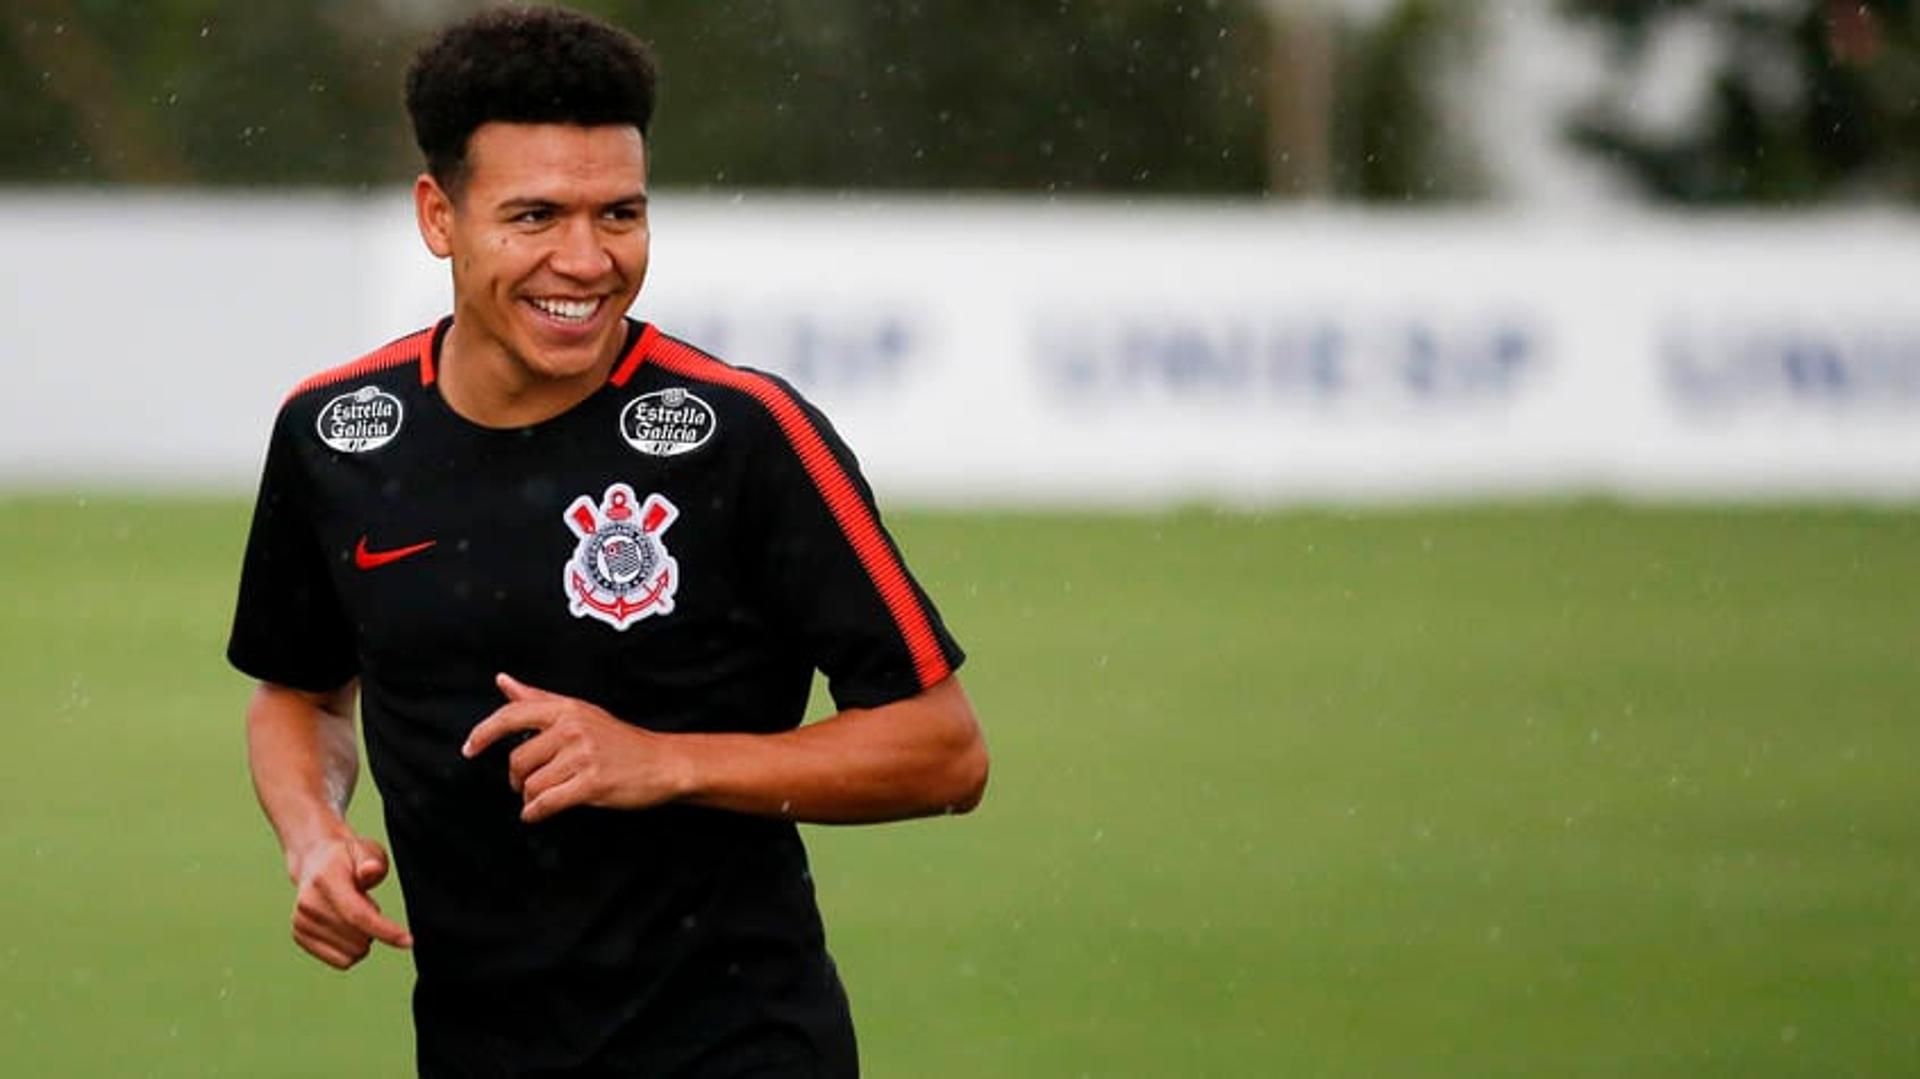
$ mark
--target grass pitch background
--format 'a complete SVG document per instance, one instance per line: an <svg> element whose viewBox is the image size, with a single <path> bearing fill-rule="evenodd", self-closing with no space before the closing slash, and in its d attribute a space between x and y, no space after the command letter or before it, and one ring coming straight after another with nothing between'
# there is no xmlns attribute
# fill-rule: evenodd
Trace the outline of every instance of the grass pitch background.
<svg viewBox="0 0 1920 1079"><path fill-rule="evenodd" d="M996 755L988 802L970 819L808 832L827 918L874 1076L1633 1075L1912 1075L1920 1072L1920 512L1642 509L1549 505L1349 514L1037 516L895 514L896 534L973 657L965 674ZM0 800L0 1065L7 1075L405 1075L410 1063L406 960L388 953L343 976L302 957L287 939L289 888L246 781L240 719L247 684L220 660L245 519L242 502L0 499L0 706L12 738ZM378 805L363 786L355 817L373 829Z"/></svg>

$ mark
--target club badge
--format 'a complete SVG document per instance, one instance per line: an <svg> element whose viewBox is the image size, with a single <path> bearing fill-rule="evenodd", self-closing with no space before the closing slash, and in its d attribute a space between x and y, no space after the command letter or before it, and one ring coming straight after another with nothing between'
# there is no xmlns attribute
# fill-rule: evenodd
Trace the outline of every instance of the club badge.
<svg viewBox="0 0 1920 1079"><path fill-rule="evenodd" d="M578 617L592 617L621 630L651 615L671 613L678 582L678 563L665 549L660 537L678 516L678 508L660 494L651 494L637 506L633 489L622 482L610 485L598 504L588 494L575 499L564 515L565 522L580 540L564 569L563 582L572 613Z"/></svg>

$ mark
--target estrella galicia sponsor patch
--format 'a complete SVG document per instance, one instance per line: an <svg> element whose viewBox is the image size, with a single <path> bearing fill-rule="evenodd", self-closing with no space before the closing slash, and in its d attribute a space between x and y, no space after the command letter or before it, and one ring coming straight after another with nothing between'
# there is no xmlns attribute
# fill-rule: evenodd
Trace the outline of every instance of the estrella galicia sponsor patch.
<svg viewBox="0 0 1920 1079"><path fill-rule="evenodd" d="M397 397L373 385L366 385L352 392L335 397L318 411L317 433L325 444L339 452L360 453L377 449L391 442L399 433L403 420L403 405Z"/></svg>
<svg viewBox="0 0 1920 1079"><path fill-rule="evenodd" d="M661 536L680 514L672 502L656 493L637 505L634 490L622 482L610 485L597 504L591 495L581 495L568 508L563 519L579 540L563 571L563 584L574 616L597 619L619 630L652 615L672 612L678 583L678 564L665 548Z"/></svg>
<svg viewBox="0 0 1920 1079"><path fill-rule="evenodd" d="M647 455L667 457L688 453L699 448L711 439L717 429L717 417L712 407L701 398L682 387L672 387L642 395L629 402L621 412L619 420L621 436L636 450Z"/></svg>

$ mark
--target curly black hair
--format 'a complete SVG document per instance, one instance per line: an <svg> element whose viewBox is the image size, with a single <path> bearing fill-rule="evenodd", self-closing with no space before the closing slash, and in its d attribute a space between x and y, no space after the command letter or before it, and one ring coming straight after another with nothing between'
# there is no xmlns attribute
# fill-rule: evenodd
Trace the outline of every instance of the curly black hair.
<svg viewBox="0 0 1920 1079"><path fill-rule="evenodd" d="M646 135L655 101L656 68L648 47L628 33L586 15L562 9L517 7L488 10L446 28L417 53L406 77L406 102L417 142L435 179L451 193L465 180L467 143L474 131L489 121L587 125L631 125Z"/></svg>

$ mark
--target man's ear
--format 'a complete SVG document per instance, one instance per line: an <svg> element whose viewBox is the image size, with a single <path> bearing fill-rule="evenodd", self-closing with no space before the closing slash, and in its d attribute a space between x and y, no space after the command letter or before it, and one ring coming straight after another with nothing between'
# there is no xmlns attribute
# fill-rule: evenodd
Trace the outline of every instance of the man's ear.
<svg viewBox="0 0 1920 1079"><path fill-rule="evenodd" d="M417 224L426 247L438 258L449 258L453 252L451 240L454 210L452 198L430 174L423 173L416 178L414 186Z"/></svg>

